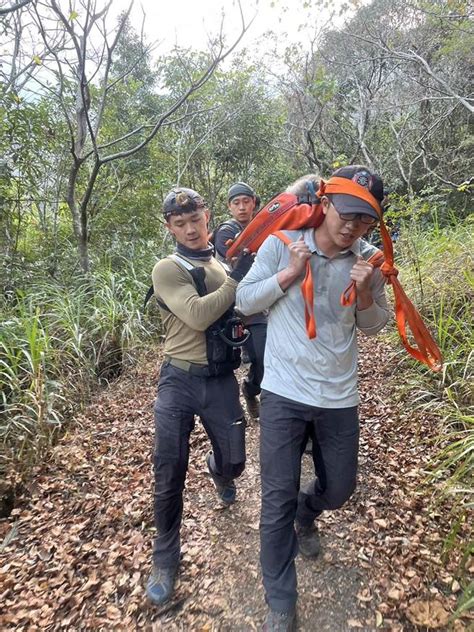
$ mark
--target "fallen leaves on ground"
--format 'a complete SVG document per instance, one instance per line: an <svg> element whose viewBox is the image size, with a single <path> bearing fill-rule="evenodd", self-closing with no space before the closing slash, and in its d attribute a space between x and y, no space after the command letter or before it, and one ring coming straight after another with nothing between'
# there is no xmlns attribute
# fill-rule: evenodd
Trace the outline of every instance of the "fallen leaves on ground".
<svg viewBox="0 0 474 632"><path fill-rule="evenodd" d="M0 539L4 542L0 570L0 624L3 630L59 630L257 630L266 614L258 558L259 480L258 457L258 424L248 426L248 464L238 484L238 502L226 511L219 507L203 461L210 444L199 423L193 433L182 529L182 562L173 600L158 610L145 603L143 586L149 573L153 533L152 494L153 399L157 377L157 354L150 354L139 367L98 394L51 453L49 462L36 471L25 494L9 518L0 522ZM446 561L442 560L443 540L449 529L449 507L432 504L434 490L422 485L434 450L431 439L438 431L436 418L412 410L396 399L388 348L378 340L364 340L361 355L361 442L359 487L350 502L340 510L324 515L321 520L323 554L315 561L298 558L300 630L333 632L350 629L404 631L420 629L448 629L448 619L454 610L460 586L454 578L459 560L454 554ZM311 457L304 455L303 479L311 475ZM456 623L456 632L469 628L468 616Z"/></svg>
<svg viewBox="0 0 474 632"><path fill-rule="evenodd" d="M407 612L408 618L414 625L426 627L429 629L445 629L448 623L450 615L441 601L435 599L431 601L424 600L416 601L409 605Z"/></svg>

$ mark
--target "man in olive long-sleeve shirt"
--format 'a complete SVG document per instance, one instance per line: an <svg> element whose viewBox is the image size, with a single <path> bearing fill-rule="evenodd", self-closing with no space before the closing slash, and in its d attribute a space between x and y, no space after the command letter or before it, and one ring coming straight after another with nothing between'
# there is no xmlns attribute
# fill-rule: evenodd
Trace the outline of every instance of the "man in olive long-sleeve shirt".
<svg viewBox="0 0 474 632"><path fill-rule="evenodd" d="M164 348L165 355L202 365L208 365L205 330L234 303L237 284L236 280L227 276L222 265L212 257L208 260L198 260L199 265L204 268L206 287L209 293L202 297L198 295L195 287L190 281L190 274L182 265L172 258L161 259L154 267L152 277L156 297L166 304L170 311L161 310L163 323L166 333Z"/></svg>
<svg viewBox="0 0 474 632"><path fill-rule="evenodd" d="M264 378L262 383L260 453L262 494L262 509L260 527L262 576L269 609L263 631L288 632L295 629L297 600L295 558L298 550L307 557L315 557L319 551L319 537L314 521L323 511L340 508L354 492L356 481L359 428L357 408L357 328L369 336L383 329L389 317L382 274L366 260L377 250L360 239L380 218L383 187L382 180L363 166L354 165L337 170L329 180L327 189L339 192L324 196L321 201L325 218L319 228L285 232L292 242L287 246L275 236L270 236L263 244L250 271L238 286L236 307L245 315L269 309ZM305 303L300 286L308 260L311 267L317 336L309 339L305 323ZM300 492L301 457L309 435L313 441L313 456L316 477ZM357 302L345 308L339 299L351 280L356 283ZM304 190L289 191L298 195L305 194Z"/></svg>
<svg viewBox="0 0 474 632"><path fill-rule="evenodd" d="M155 605L164 604L172 594L180 556L180 529L183 506L183 493L189 458L189 439L194 426L195 415L199 416L211 441L212 449L206 460L220 502L227 507L235 501L236 491L234 479L242 473L245 465L245 427L237 382L233 372L239 361L234 348L226 343L210 329L219 319L223 319L234 302L237 285L252 264L248 254L241 255L228 278L222 265L212 257L212 246L207 242L209 213L201 196L191 189L179 188L171 191L165 199L163 210L167 227L177 241L176 252L156 264L152 273L154 292L161 310L166 335L165 346L165 360L162 364L155 407L155 437L154 468L155 481L154 510L156 534L153 550L153 569L146 586L147 597Z"/></svg>

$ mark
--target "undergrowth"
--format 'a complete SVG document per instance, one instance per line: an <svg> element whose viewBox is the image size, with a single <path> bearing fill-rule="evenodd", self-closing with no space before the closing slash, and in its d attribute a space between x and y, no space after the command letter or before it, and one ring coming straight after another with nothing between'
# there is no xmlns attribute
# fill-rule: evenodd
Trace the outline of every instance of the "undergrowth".
<svg viewBox="0 0 474 632"><path fill-rule="evenodd" d="M133 265L128 263L117 273L107 266L88 277L78 277L65 283L48 280L35 281L34 286L24 287L8 297L0 307L0 315L2 322L2 337L0 341L0 439L1 457L0 470L10 486L42 458L74 411L87 402L94 387L117 377L127 365L140 356L140 350L157 333L158 321L142 313L143 300L148 284L137 277Z"/></svg>
<svg viewBox="0 0 474 632"><path fill-rule="evenodd" d="M474 312L472 308L474 301L474 219L471 215L466 220L447 227L440 227L435 222L429 229L420 227L415 221L402 227L400 239L397 244L397 255L403 286L420 311L438 343L444 359L442 372L436 375L412 360L402 360L406 378L404 387L416 407L436 414L440 420L440 431L435 440L437 453L427 477L427 482L435 487L438 502L450 499L452 527L445 542L445 555L454 549L462 551L460 574L464 589L456 615L474 607L474 586L466 578L465 571L473 552L471 516L474 503Z"/></svg>

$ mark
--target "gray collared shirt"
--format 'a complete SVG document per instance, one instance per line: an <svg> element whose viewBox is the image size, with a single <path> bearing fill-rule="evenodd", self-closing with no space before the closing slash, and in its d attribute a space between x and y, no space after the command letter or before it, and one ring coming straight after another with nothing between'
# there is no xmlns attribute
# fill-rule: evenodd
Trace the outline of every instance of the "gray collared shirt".
<svg viewBox="0 0 474 632"><path fill-rule="evenodd" d="M292 284L286 291L282 290L277 280L277 273L288 266L289 260L289 248L276 237L270 235L259 250L252 268L238 286L235 306L245 315L269 309L268 327L265 354L265 368L262 388L297 402L324 408L343 408L358 405L357 378L357 328L368 335L374 335L384 327L390 316L385 294L385 283L380 271L376 268L372 278L371 289L374 302L367 310L358 310L355 305L344 307L340 304L340 295L350 282L350 272L359 255L366 259L376 252L376 248L359 239L351 247L332 258L325 256L316 246L313 228L302 231L284 231L295 242L303 233L305 242L313 254L310 260L314 279L314 308L318 336L310 341L306 331L303 299L299 281Z"/></svg>

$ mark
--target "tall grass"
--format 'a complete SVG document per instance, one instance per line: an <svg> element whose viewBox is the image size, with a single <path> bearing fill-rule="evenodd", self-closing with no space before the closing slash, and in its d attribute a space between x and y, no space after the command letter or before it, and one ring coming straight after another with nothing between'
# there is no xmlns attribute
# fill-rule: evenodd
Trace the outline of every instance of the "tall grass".
<svg viewBox="0 0 474 632"><path fill-rule="evenodd" d="M57 403L61 401L61 390L47 368L52 356L51 339L41 323L39 307L19 305L17 317L3 323L3 338L0 342L0 373L2 420L0 427L0 440L6 450L4 454L7 460L20 462L24 457L26 452L36 452L41 449L43 436L52 436L54 430L60 423L59 407Z"/></svg>
<svg viewBox="0 0 474 632"><path fill-rule="evenodd" d="M469 523L474 503L474 259L474 215L450 227L442 228L435 222L430 230L420 228L414 223L402 229L402 238L398 243L399 261L404 285L422 311L438 342L444 357L444 371L437 376L419 367L413 367L411 385L417 392L418 405L441 416L442 430L436 440L438 451L428 479L437 486L439 500L450 498L452 510L452 528L445 542L446 553L454 547L464 550L464 563L473 549L472 528ZM466 586L460 608L465 609L465 603L473 604L473 585Z"/></svg>
<svg viewBox="0 0 474 632"><path fill-rule="evenodd" d="M148 283L138 279L133 266L129 264L119 274L106 267L88 278L78 278L65 284L39 281L22 293L17 293L14 303L1 305L2 333L0 344L0 383L1 389L0 412L0 445L3 461L0 468L7 475L22 473L40 459L74 409L86 402L93 386L118 376L125 365L133 360L141 346L156 332L156 326L144 319L141 310Z"/></svg>

